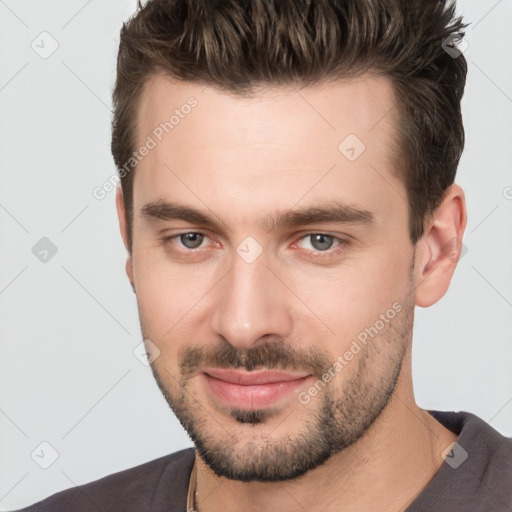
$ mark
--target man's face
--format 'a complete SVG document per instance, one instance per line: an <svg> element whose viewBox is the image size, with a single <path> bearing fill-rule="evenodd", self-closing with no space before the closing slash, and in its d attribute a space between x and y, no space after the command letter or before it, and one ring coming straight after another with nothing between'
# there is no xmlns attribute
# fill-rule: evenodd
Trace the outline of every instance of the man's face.
<svg viewBox="0 0 512 512"><path fill-rule="evenodd" d="M135 284L143 336L158 348L159 356L151 363L154 376L167 401L195 443L203 460L219 475L238 480L276 481L299 476L356 441L373 423L392 397L411 335L414 304L412 277L413 249L408 236L406 189L393 174L393 89L387 78L367 77L302 89L263 90L252 99L243 99L206 87L156 77L149 82L139 107L138 148L152 138L156 144L136 167L134 185L133 254L127 268ZM186 215L176 206L199 211L205 219ZM161 127L178 110L168 134ZM192 95L198 103L192 108L183 107Z"/></svg>

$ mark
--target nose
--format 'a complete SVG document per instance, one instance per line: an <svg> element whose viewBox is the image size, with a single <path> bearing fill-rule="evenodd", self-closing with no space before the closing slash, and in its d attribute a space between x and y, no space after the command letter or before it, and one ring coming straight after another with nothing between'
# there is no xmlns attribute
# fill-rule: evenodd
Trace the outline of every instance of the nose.
<svg viewBox="0 0 512 512"><path fill-rule="evenodd" d="M265 343L288 337L292 329L292 314L285 286L281 280L276 277L274 268L270 269L263 253L256 261L249 263L235 253L232 268L215 289L214 310L211 320L211 328L214 333L221 336L232 345L241 349L247 349Z"/></svg>

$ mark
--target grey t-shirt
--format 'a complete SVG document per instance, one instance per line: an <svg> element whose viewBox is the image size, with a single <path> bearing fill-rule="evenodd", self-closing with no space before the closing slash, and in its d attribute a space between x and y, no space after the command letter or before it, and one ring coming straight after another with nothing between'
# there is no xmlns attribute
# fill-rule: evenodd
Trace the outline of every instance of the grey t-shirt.
<svg viewBox="0 0 512 512"><path fill-rule="evenodd" d="M512 439L502 435L477 416L467 412L450 412L428 411L437 420L460 437L434 477L405 512L512 512ZM59 492L42 501L17 512L185 512L188 484L194 460L194 448L189 448L107 476L92 482Z"/></svg>

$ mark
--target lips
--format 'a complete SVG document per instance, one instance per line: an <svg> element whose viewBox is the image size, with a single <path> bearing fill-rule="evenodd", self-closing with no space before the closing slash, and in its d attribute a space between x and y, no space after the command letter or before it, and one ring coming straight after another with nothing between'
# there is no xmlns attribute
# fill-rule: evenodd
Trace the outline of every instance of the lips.
<svg viewBox="0 0 512 512"><path fill-rule="evenodd" d="M206 369L203 371L212 377L231 383L242 385L253 385L266 384L280 382L287 382L300 379L309 375L307 374L295 374L284 372L265 371L249 372L243 372L235 370L223 369Z"/></svg>
<svg viewBox="0 0 512 512"><path fill-rule="evenodd" d="M259 409L271 406L303 385L312 375L304 373L300 374L278 371L270 371L266 370L249 372L234 370L209 368L202 370L208 391L218 400L227 406L243 409Z"/></svg>

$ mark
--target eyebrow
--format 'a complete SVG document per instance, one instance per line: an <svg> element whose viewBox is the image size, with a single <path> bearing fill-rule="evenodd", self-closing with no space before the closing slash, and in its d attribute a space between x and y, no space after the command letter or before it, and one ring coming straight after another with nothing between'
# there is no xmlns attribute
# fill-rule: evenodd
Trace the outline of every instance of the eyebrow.
<svg viewBox="0 0 512 512"><path fill-rule="evenodd" d="M295 227L319 223L351 223L370 226L374 226L376 222L375 215L370 211L359 207L338 202L330 202L325 205L298 209L293 209L278 213L277 216L264 218L261 225L269 231L276 228ZM180 220L218 230L223 221L217 221L206 211L160 199L145 204L141 210L141 215L149 221L159 221Z"/></svg>

